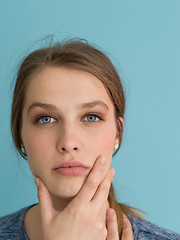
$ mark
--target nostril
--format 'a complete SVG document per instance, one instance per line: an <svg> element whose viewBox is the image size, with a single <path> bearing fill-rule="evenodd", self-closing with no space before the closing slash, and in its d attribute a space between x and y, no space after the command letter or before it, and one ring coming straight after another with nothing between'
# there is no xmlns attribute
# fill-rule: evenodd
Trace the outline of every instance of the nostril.
<svg viewBox="0 0 180 240"><path fill-rule="evenodd" d="M62 150L64 152L67 150L63 147ZM72 148L75 150L78 150L78 148L76 147Z"/></svg>

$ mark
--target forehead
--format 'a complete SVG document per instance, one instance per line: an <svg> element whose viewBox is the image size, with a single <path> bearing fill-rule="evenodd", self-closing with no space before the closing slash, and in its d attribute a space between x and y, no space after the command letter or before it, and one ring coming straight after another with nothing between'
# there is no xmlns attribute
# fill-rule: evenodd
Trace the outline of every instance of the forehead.
<svg viewBox="0 0 180 240"><path fill-rule="evenodd" d="M59 67L55 68L51 67L48 67L35 74L30 78L26 93L26 97L25 102L30 104L33 101L43 101L41 102L47 101L51 103L63 103L64 105L70 103L73 105L73 103L78 102L80 103L94 100L95 101L99 100L103 100L111 107L113 107L113 104L103 85L101 81L93 75L89 73L84 71L66 68Z"/></svg>

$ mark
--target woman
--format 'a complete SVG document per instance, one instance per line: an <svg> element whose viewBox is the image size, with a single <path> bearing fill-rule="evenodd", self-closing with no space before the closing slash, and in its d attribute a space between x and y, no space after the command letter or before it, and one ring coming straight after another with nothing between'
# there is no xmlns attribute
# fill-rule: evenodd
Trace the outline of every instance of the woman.
<svg viewBox="0 0 180 240"><path fill-rule="evenodd" d="M41 239L45 240L66 239L78 240L105 239L109 240L126 239L133 239L130 221L133 228L134 239L180 239L179 235L153 225L141 219L141 217L133 208L116 202L111 182L116 171L110 168L112 158L120 148L122 136L125 105L125 100L122 85L116 70L108 58L101 52L87 43L79 40L64 43L37 50L25 58L20 67L17 77L12 104L11 123L12 136L16 147L22 157L28 160L30 168L34 176L38 191L39 204L28 207L14 214L5 217L0 220L1 229L0 236L6 233L13 221L19 223L13 231L19 231L23 239ZM22 226L23 221L23 226L20 231L18 226Z"/></svg>

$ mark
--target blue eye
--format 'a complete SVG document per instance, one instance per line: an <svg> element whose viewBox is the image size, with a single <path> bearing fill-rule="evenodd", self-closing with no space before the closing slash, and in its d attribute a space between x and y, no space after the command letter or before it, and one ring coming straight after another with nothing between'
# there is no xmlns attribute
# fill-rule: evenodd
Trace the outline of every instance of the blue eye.
<svg viewBox="0 0 180 240"><path fill-rule="evenodd" d="M98 120L96 119L103 120L101 117L95 114L90 114L92 115L88 115L84 118L86 118L88 122L97 122Z"/></svg>
<svg viewBox="0 0 180 240"><path fill-rule="evenodd" d="M43 116L39 118L38 121L39 122L42 124L46 124L51 123L57 121L55 119L49 116Z"/></svg>

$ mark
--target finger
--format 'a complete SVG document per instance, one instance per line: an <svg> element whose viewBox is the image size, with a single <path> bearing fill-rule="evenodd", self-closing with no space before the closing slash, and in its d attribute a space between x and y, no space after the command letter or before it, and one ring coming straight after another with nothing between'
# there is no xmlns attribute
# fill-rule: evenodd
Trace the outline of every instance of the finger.
<svg viewBox="0 0 180 240"><path fill-rule="evenodd" d="M114 209L110 208L107 210L106 221L106 225L108 234L107 235L107 240L119 240L118 226L117 221L117 217L115 212Z"/></svg>
<svg viewBox="0 0 180 240"><path fill-rule="evenodd" d="M107 211L109 208L109 202L107 201L103 204L101 204L101 206L100 211L98 211L99 209L98 210L94 209L94 207L93 205L94 212L98 212L98 217L99 217L100 221L104 221L103 222L106 226L106 220L107 216L106 218L107 212Z"/></svg>
<svg viewBox="0 0 180 240"><path fill-rule="evenodd" d="M37 177L36 176L35 181L37 188L37 193L39 201L40 211L41 218L42 222L42 224L46 224L45 225L49 223L51 219L53 214L55 211L53 205L52 200L50 196L49 191L46 187L45 185L39 177Z"/></svg>
<svg viewBox="0 0 180 240"><path fill-rule="evenodd" d="M94 195L99 185L102 181L106 174L109 168L109 164L107 160L103 157L99 157L95 162L93 167L86 180L83 186L77 196L73 200L74 203L75 201L79 204L80 201L82 204L86 202L90 202Z"/></svg>
<svg viewBox="0 0 180 240"><path fill-rule="evenodd" d="M129 220L124 213L123 218L123 222L122 235L122 239L120 240L133 240L133 232L131 224Z"/></svg>
<svg viewBox="0 0 180 240"><path fill-rule="evenodd" d="M92 200L92 204L94 204L96 208L103 205L101 204L106 201L107 201L109 193L110 188L113 178L115 174L115 169L111 168L108 172L106 176L101 183L98 188Z"/></svg>

